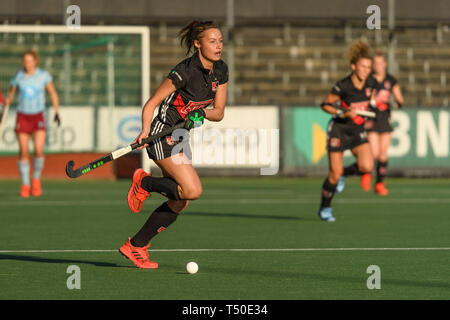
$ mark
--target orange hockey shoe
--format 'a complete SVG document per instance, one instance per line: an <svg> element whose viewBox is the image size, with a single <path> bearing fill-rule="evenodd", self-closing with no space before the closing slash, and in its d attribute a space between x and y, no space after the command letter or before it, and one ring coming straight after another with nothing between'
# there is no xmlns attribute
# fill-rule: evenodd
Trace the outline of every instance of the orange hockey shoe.
<svg viewBox="0 0 450 320"><path fill-rule="evenodd" d="M361 188L366 192L370 191L371 187L371 175L370 173L366 173L362 175L360 182Z"/></svg>
<svg viewBox="0 0 450 320"><path fill-rule="evenodd" d="M377 182L375 186L375 193L382 196L387 196L389 192L387 188L385 186L383 182Z"/></svg>
<svg viewBox="0 0 450 320"><path fill-rule="evenodd" d="M34 178L31 182L31 194L36 197L38 197L42 195L42 190L41 183L39 179Z"/></svg>
<svg viewBox="0 0 450 320"><path fill-rule="evenodd" d="M31 189L29 185L22 185L21 187L20 196L24 198L26 198L30 197L31 191Z"/></svg>
<svg viewBox="0 0 450 320"><path fill-rule="evenodd" d="M123 246L119 250L119 252L134 263L138 268L149 269L158 269L158 263L149 260L149 256L148 249L150 244L144 247L134 247L131 243L129 237Z"/></svg>
<svg viewBox="0 0 450 320"><path fill-rule="evenodd" d="M131 210L136 213L140 212L142 208L143 203L149 196L150 198L150 193L142 188L141 185L142 179L147 176L152 176L146 173L143 169L137 169L133 175L132 183L127 196L128 204Z"/></svg>

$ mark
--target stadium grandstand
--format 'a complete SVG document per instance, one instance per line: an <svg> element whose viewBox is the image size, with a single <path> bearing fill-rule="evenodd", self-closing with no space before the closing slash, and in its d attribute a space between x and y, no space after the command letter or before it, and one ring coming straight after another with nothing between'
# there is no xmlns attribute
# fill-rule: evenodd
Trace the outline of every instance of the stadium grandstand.
<svg viewBox="0 0 450 320"><path fill-rule="evenodd" d="M345 6L347 15L336 17L325 10L321 17L316 13L317 3L307 10L292 1L287 1L286 7L293 6L293 11L302 10L298 17L292 17L293 13L275 13L272 17L258 16L258 9L253 15L248 12L253 5L236 4L236 21L230 38L234 45L235 75L234 96L236 105L257 105L266 104L289 105L318 105L340 75L348 71L347 54L348 45L357 38L367 39L373 47L387 50L390 41L395 41L393 72L402 84L406 106L449 107L450 55L450 35L448 15L444 10L439 13L438 4L429 14L429 18L423 16L417 1L416 10L405 14L403 7L397 0L397 16L394 32L387 28L387 15L382 11L383 24L381 30L368 30L365 25L367 15L364 10L365 1L360 1L354 10L349 10L348 0ZM152 90L166 76L167 70L183 57L184 53L176 37L179 30L190 18L195 16L194 8L182 8L188 10L184 18L176 18L183 9L175 10L163 17L153 12L152 7L163 10L164 6L157 4L137 6L133 9L128 8L124 16L110 15L108 11L99 13L87 3L78 1L82 9L83 23L106 25L110 24L147 25L151 27L151 76ZM65 85L59 64L63 62L52 57L67 44L62 37L57 39L52 35L27 39L20 34L12 35L3 34L0 43L0 56L2 88L6 90L7 80L16 70L17 58L25 48L32 47L39 49L43 64L50 72L54 71L55 83L61 88ZM103 104L106 98L100 87L107 76L102 64L97 64L96 59L72 59L73 74L70 83L75 94L72 103L88 103ZM115 47L117 80L116 103L121 106L139 103L139 87L128 81L134 77L130 64L138 64L139 60L131 45L119 40ZM0 15L0 22L7 24L23 23L32 24L60 24L62 19L59 2L47 1L55 6L48 6L53 15L20 15L21 7L12 5ZM222 8L220 13L215 11L212 16L226 25L224 2L214 1L210 6ZM273 5L272 1L264 1L261 5ZM343 1L338 1L330 9L336 8ZM144 14L148 9L148 18ZM91 50L95 55L95 46Z"/></svg>

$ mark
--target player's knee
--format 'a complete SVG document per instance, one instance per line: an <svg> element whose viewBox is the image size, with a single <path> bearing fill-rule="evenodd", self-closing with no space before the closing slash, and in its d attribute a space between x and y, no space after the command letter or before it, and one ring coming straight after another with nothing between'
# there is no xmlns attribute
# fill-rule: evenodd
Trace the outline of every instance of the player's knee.
<svg viewBox="0 0 450 320"><path fill-rule="evenodd" d="M189 203L189 200L169 200L168 203L169 208L173 211L179 214L184 210L185 210Z"/></svg>
<svg viewBox="0 0 450 320"><path fill-rule="evenodd" d="M199 199L202 193L202 189L201 185L199 186L190 186L186 188L183 188L183 197L184 199L193 200Z"/></svg>
<svg viewBox="0 0 450 320"><path fill-rule="evenodd" d="M29 159L29 154L27 150L21 150L19 153L19 160L24 161Z"/></svg>
<svg viewBox="0 0 450 320"><path fill-rule="evenodd" d="M378 161L385 162L388 160L387 153L382 153L378 156L380 157L377 157Z"/></svg>
<svg viewBox="0 0 450 320"><path fill-rule="evenodd" d="M367 173L371 172L373 169L373 163L363 163L365 164L360 164L358 167L358 169L360 172Z"/></svg>
<svg viewBox="0 0 450 320"><path fill-rule="evenodd" d="M43 151L35 151L35 152L34 154L36 158L40 158L44 157L44 155Z"/></svg>
<svg viewBox="0 0 450 320"><path fill-rule="evenodd" d="M337 170L332 170L329 175L329 182L333 184L336 184L339 180L340 178L343 174L343 169L335 169Z"/></svg>

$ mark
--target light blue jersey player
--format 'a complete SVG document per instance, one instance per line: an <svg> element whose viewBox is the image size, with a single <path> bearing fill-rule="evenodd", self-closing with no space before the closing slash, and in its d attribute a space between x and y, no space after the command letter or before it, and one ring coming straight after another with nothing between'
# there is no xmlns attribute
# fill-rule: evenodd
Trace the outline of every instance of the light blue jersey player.
<svg viewBox="0 0 450 320"><path fill-rule="evenodd" d="M19 156L18 165L21 176L22 183L20 196L27 198L31 195L39 197L42 193L40 179L44 164L44 150L46 135L46 122L44 118L45 104L45 91L48 90L55 113L54 121L59 125L61 120L58 113L59 107L59 99L53 84L51 75L46 71L37 67L39 59L37 53L33 50L28 50L23 55L23 67L14 76L10 82L10 87L5 102L8 107L13 100L16 92L18 93L18 97L16 125L15 130L19 146ZM29 160L29 142L32 137L34 149L33 173L30 187L30 180L29 173L30 169Z"/></svg>
<svg viewBox="0 0 450 320"><path fill-rule="evenodd" d="M24 114L36 114L44 111L45 107L45 89L48 83L52 83L52 76L46 71L36 67L34 74L28 76L23 67L20 70L16 72L10 83L11 87L16 87L18 90L18 105L17 112Z"/></svg>

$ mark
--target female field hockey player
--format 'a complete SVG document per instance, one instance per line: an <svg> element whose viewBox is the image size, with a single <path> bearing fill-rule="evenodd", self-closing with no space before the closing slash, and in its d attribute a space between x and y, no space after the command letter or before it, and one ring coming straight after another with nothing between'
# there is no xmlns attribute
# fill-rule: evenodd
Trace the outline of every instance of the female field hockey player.
<svg viewBox="0 0 450 320"><path fill-rule="evenodd" d="M54 121L60 126L59 107L59 101L58 96L53 84L51 75L45 70L38 68L38 54L33 50L28 50L23 55L23 68L17 71L10 83L10 87L5 100L5 104L9 106L13 100L17 90L18 93L18 102L16 123L15 130L19 146L19 155L18 166L21 176L21 180L22 184L20 193L20 197L39 196L43 193L40 180L42 171L44 166L44 149L46 137L46 128L44 116L45 104L45 89L48 90L55 113ZM34 147L33 172L30 186L29 139L32 138Z"/></svg>
<svg viewBox="0 0 450 320"><path fill-rule="evenodd" d="M327 142L327 148L329 160L329 174L323 183L321 203L318 214L322 220L331 222L335 221L332 211L331 202L336 190L337 183L344 172L343 167L343 152L349 148L358 161L350 167L354 172L358 171L369 175L369 180L373 165L373 159L367 138L367 134L364 128L364 118L356 114L356 110L367 110L371 97L373 96L375 83L371 80L370 76L372 64L372 59L369 46L361 41L357 41L350 47L350 58L351 74L336 83L324 101L321 106L324 111L334 116L330 121L328 125ZM340 101L341 108L337 108L334 104ZM366 187L367 182L363 180L363 188Z"/></svg>
<svg viewBox="0 0 450 320"><path fill-rule="evenodd" d="M390 120L391 107L390 102L392 92L396 102L393 106L395 109L401 107L404 102L400 87L395 78L386 72L387 63L384 54L380 51L376 51L373 61L373 71L372 76L376 81L376 93L375 97L376 105L376 118L365 122L365 127L368 132L368 138L373 156L376 162L376 177L375 192L380 195L384 196L389 193L383 182L388 162L387 152L391 141L391 133L393 130Z"/></svg>
<svg viewBox="0 0 450 320"><path fill-rule="evenodd" d="M171 70L167 77L145 105L142 112L142 131L135 140L139 142L148 136L153 135L183 122L188 130L203 123L205 118L211 121L219 121L223 119L226 100L228 73L227 65L221 59L223 44L222 35L216 23L209 21L194 21L180 31L181 45L186 47L188 56L193 49L193 54L188 58L182 61ZM119 250L123 255L129 259L139 268L158 268L158 263L149 260L148 249L152 238L170 226L187 206L190 200L198 199L201 195L202 189L201 183L196 171L191 164L188 158L190 152L179 151L178 145L181 141L169 135L146 146L148 155L163 172L163 177L153 177L141 169L136 170L128 194L128 205L133 212L140 212L144 201L153 192L157 192L166 196L168 200L155 209L146 222L133 238L129 238ZM158 113L152 122L153 112L158 106ZM213 109L204 109L212 103Z"/></svg>

